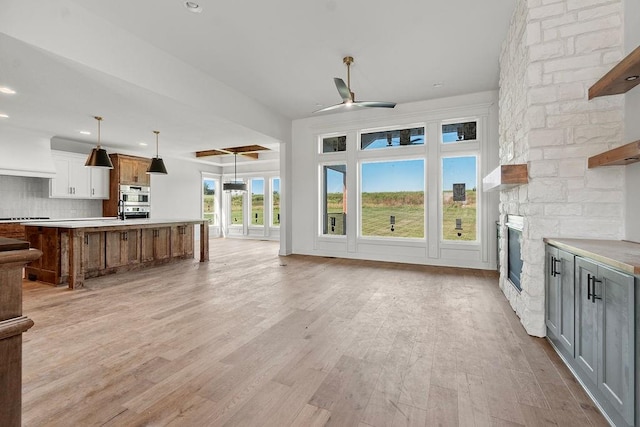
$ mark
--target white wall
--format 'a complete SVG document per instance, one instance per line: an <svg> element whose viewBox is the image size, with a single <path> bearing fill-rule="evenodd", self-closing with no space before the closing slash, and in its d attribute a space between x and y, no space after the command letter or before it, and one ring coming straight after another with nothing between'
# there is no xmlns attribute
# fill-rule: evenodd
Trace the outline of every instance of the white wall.
<svg viewBox="0 0 640 427"><path fill-rule="evenodd" d="M172 219L197 219L202 217L202 171L219 174L221 170L217 167L170 158L163 158L168 175L151 175L151 192L150 196L151 206L151 214L153 218Z"/></svg>
<svg viewBox="0 0 640 427"><path fill-rule="evenodd" d="M625 238L632 241L640 242L640 219L637 218L640 211L640 166L640 162L625 167L625 190L626 198L625 221ZM640 87L637 86L625 95L625 143L640 140ZM625 53L628 54L640 45L640 0L625 0Z"/></svg>
<svg viewBox="0 0 640 427"><path fill-rule="evenodd" d="M354 142L359 129L424 123L431 137L438 133L440 121L465 117L477 117L479 121L479 138L481 142L481 152L478 165L480 178L496 165L497 151L497 95L494 91L400 105L393 110L379 109L366 109L339 114L318 116L294 121L292 131L290 175L291 190L289 200L292 204L290 222L292 234L292 253L390 261L422 264L455 266L488 269L495 269L495 228L497 197L479 191L478 224L479 243L441 243L439 237L438 192L436 183L440 180L439 158L441 145L436 138L429 139L422 150L427 159L426 167L427 175L427 239L418 239L411 241L395 239L362 239L357 236L355 215L348 215L347 234L346 238L335 239L319 236L319 201L318 136L335 132L346 132ZM346 154L348 173L347 179L348 211L355 213L357 196L356 148L349 144ZM389 150L388 156L399 155Z"/></svg>

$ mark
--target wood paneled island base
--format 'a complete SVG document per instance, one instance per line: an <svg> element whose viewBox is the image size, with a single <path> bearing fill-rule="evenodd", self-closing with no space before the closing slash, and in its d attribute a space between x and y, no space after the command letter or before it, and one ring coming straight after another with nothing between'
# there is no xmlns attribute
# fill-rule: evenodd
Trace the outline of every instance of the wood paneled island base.
<svg viewBox="0 0 640 427"><path fill-rule="evenodd" d="M157 220L147 219L125 220L106 219L104 220L25 223L26 238L33 248L40 249L43 253L42 258L33 262L26 267L26 277L32 280L38 280L56 285L67 284L72 289L83 287L84 279L147 267L194 257L194 225L200 225L200 262L209 261L208 234L208 222L203 220Z"/></svg>

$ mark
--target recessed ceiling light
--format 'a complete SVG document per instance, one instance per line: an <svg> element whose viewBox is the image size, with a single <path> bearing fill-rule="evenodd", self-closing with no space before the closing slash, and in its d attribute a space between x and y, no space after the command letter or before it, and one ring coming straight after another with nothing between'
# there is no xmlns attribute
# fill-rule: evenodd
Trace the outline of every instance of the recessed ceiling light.
<svg viewBox="0 0 640 427"><path fill-rule="evenodd" d="M192 1L187 1L184 3L186 8L191 12L195 13L199 13L202 11L202 7L197 3Z"/></svg>
<svg viewBox="0 0 640 427"><path fill-rule="evenodd" d="M8 87L0 87L0 93L7 94L15 94L16 92L12 89Z"/></svg>
<svg viewBox="0 0 640 427"><path fill-rule="evenodd" d="M138 144L141 146L146 146L149 145L145 142L139 142Z"/></svg>
<svg viewBox="0 0 640 427"><path fill-rule="evenodd" d="M9 116L7 114L1 113L0 114L0 118L9 118Z"/></svg>
<svg viewBox="0 0 640 427"><path fill-rule="evenodd" d="M79 131L80 134L87 135L91 135L91 132L87 131L86 131L82 130L84 131Z"/></svg>
<svg viewBox="0 0 640 427"><path fill-rule="evenodd" d="M633 81L637 80L640 76L638 75L631 75L633 76L629 76L624 79L627 81Z"/></svg>

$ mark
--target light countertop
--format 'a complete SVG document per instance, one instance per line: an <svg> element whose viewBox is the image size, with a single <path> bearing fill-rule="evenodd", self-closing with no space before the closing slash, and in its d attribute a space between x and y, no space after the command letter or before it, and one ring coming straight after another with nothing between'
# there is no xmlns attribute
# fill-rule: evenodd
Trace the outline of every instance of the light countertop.
<svg viewBox="0 0 640 427"><path fill-rule="evenodd" d="M613 240L580 239L560 238L544 238L545 242L551 245L570 252L577 255L587 257L599 262L628 273L636 275L640 274L640 244L636 242Z"/></svg>
<svg viewBox="0 0 640 427"><path fill-rule="evenodd" d="M188 223L194 224L201 223L206 220L200 219L130 219L122 220L115 218L99 218L101 219L67 220L56 220L32 222L28 221L20 224L27 226L33 226L55 228L75 229L92 228L127 227L131 226L146 227L161 225L183 224Z"/></svg>

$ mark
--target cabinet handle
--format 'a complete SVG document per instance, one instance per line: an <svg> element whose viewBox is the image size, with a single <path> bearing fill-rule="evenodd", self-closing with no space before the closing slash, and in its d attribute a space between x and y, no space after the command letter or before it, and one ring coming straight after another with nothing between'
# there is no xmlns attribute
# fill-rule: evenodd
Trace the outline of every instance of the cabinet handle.
<svg viewBox="0 0 640 427"><path fill-rule="evenodd" d="M89 242L88 235L86 235L85 234L84 239L85 244L88 244Z"/></svg>
<svg viewBox="0 0 640 427"><path fill-rule="evenodd" d="M95 190L96 189L92 188L92 195L95 195Z"/></svg>
<svg viewBox="0 0 640 427"><path fill-rule="evenodd" d="M596 301L596 299L601 299L601 297L596 295L596 283L601 283L601 280L596 279L596 277L594 276L592 276L593 287L592 294L592 302L595 303Z"/></svg>
<svg viewBox="0 0 640 427"><path fill-rule="evenodd" d="M590 300L591 298L591 282L592 278L591 274L588 273L587 276L587 293L588 291L587 299Z"/></svg>
<svg viewBox="0 0 640 427"><path fill-rule="evenodd" d="M557 262L561 264L561 260L554 257L553 260L553 273L554 277L555 277L562 274L556 269Z"/></svg>
<svg viewBox="0 0 640 427"><path fill-rule="evenodd" d="M69 194L73 194L72 191L72 187L69 187Z"/></svg>

